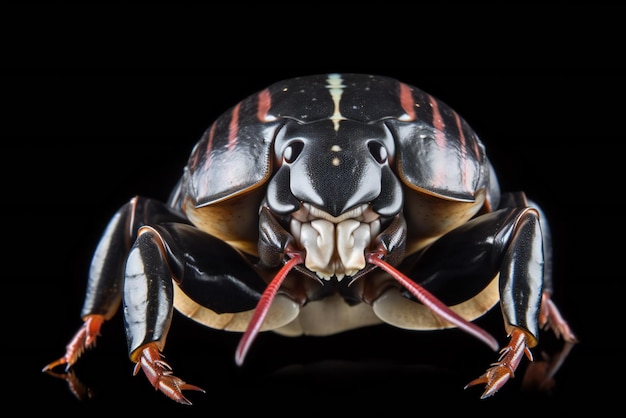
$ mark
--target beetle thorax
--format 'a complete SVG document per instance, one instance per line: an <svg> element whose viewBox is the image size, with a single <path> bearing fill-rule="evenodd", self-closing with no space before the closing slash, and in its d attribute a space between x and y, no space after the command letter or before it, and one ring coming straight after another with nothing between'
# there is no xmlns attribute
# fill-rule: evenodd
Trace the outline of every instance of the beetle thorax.
<svg viewBox="0 0 626 418"><path fill-rule="evenodd" d="M306 251L305 266L325 280L329 280L333 277L340 281L346 276L352 276L365 267L365 250L380 231L381 223L378 214L374 212L370 206L366 204L361 205L336 217L308 203L304 203L299 210L293 213L290 223L290 231L300 247Z"/></svg>

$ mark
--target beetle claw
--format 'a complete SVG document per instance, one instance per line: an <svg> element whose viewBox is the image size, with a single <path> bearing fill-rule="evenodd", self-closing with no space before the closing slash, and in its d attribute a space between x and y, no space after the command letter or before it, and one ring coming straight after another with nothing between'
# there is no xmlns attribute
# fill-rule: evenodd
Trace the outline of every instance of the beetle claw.
<svg viewBox="0 0 626 418"><path fill-rule="evenodd" d="M42 371L55 378L62 379L66 381L70 390L78 400L88 399L93 397L93 393L91 389L82 383L71 368L78 360L85 351L95 346L97 336L100 336L100 330L105 318L101 315L90 315L85 318L84 322L66 346L66 351L65 355L50 363L43 367ZM64 364L64 373L56 372L53 370Z"/></svg>
<svg viewBox="0 0 626 418"><path fill-rule="evenodd" d="M51 372L53 369L64 364L66 373L71 368L85 351L95 346L97 336L100 334L100 329L104 320L103 315L91 315L86 317L84 322L76 333L66 347L66 352L64 356L46 365L41 371L54 375L56 374Z"/></svg>
<svg viewBox="0 0 626 418"><path fill-rule="evenodd" d="M527 347L525 333L518 329L516 329L512 332L509 344L501 350L501 355L499 361L493 364L484 374L468 383L464 389L481 384L486 384L485 390L481 396L481 400L494 395L500 389L504 386L509 379L515 377L515 372L524 354L532 361L532 355Z"/></svg>
<svg viewBox="0 0 626 418"><path fill-rule="evenodd" d="M486 385L485 390L481 396L481 400L494 395L498 390L504 386L509 379L514 377L514 372L511 367L505 364L499 363L490 368L482 375L478 378L473 380L466 385L465 389L475 385L484 384Z"/></svg>
<svg viewBox="0 0 626 418"><path fill-rule="evenodd" d="M148 379L155 389L160 391L170 398L181 404L193 405L182 393L183 390L190 390L199 391L205 393L205 390L197 386L186 383L185 381L173 375L171 366L160 358L164 357L160 352L155 343L151 343L142 349L139 361L136 364L133 373L135 376L141 368Z"/></svg>
<svg viewBox="0 0 626 418"><path fill-rule="evenodd" d="M164 375L159 380L158 385L155 389L159 390L172 399L182 404L189 405L193 405L182 393L183 390L191 390L205 392L203 389L194 385L188 384L178 377L171 375Z"/></svg>

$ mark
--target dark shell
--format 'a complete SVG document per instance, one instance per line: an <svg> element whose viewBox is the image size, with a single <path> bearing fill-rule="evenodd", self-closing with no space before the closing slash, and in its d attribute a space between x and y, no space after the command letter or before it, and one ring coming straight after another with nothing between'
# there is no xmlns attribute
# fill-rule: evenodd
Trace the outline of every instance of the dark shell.
<svg viewBox="0 0 626 418"><path fill-rule="evenodd" d="M422 90L388 77L358 74L321 74L290 79L278 82L246 98L219 117L205 133L191 154L183 181L184 190L199 207L245 193L266 183L272 174L273 155L272 146L274 139L287 119L305 123L331 119L337 117L367 123L384 123L391 130L396 142L395 156L390 156L398 177L410 188L450 200L473 201L478 189L488 186L490 170L483 145L464 119L448 106Z"/></svg>

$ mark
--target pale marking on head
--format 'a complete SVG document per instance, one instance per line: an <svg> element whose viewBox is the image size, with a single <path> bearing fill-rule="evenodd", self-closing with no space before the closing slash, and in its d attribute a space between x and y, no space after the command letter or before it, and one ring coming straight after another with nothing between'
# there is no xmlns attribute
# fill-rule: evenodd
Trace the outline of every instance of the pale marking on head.
<svg viewBox="0 0 626 418"><path fill-rule="evenodd" d="M341 120L345 120L339 109L339 105L343 91L346 86L342 84L343 80L339 74L329 74L327 80L328 83L327 88L328 88L334 103L334 112L330 119L333 121L335 131L338 131L339 127L339 123Z"/></svg>
<svg viewBox="0 0 626 418"><path fill-rule="evenodd" d="M331 163L333 166L338 167L340 164L340 160L336 155L333 159L332 157ZM336 144L331 147L331 151L334 152L339 152L343 149L338 145Z"/></svg>

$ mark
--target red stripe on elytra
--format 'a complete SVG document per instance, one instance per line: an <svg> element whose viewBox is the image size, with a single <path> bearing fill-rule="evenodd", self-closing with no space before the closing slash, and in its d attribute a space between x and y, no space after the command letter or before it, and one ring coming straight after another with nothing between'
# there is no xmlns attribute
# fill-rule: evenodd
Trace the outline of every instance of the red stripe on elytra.
<svg viewBox="0 0 626 418"><path fill-rule="evenodd" d="M267 116L271 107L271 95L268 88L265 89L258 93L257 119L263 122L267 121Z"/></svg>
<svg viewBox="0 0 626 418"><path fill-rule="evenodd" d="M403 83L400 83L400 91L399 93L401 106L410 119L407 120L412 121L416 119L415 103L413 99L412 92L411 88L407 85Z"/></svg>
<svg viewBox="0 0 626 418"><path fill-rule="evenodd" d="M432 121L433 125L435 128L435 140L438 147L444 150L446 143L446 139L444 131L445 125L440 113L437 100L430 95L428 95L430 104L433 112ZM432 161L434 167L433 178L433 184L440 186L445 184L445 176L446 164L442 161Z"/></svg>
<svg viewBox="0 0 626 418"><path fill-rule="evenodd" d="M435 137L437 144L440 148L444 148L446 140L444 131L445 125L441 116L438 105L437 101L433 97L429 95L429 99L431 106L433 110L433 126L436 128Z"/></svg>
<svg viewBox="0 0 626 418"><path fill-rule="evenodd" d="M213 123L211 127L209 132L209 136L207 146L205 152L207 168L210 164L211 160L211 154L213 147L213 142L217 123Z"/></svg>
<svg viewBox="0 0 626 418"><path fill-rule="evenodd" d="M473 142L473 146L474 152L476 157L479 162L482 162L482 155L479 148L478 141L477 142L476 138L472 137Z"/></svg>
<svg viewBox="0 0 626 418"><path fill-rule="evenodd" d="M239 117L239 111L241 106L241 102L234 107L232 114L231 120L229 125L228 146L228 150L231 151L235 148L238 139Z"/></svg>

